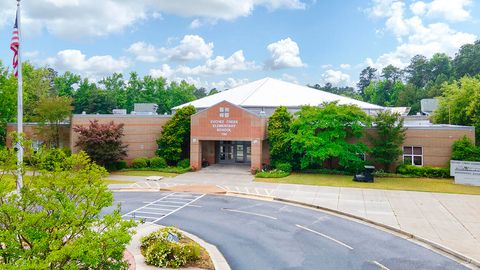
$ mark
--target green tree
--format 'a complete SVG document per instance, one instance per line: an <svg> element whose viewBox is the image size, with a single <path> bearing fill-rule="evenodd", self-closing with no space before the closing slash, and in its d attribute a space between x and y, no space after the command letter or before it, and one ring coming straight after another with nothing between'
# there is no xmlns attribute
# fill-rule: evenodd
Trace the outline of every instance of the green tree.
<svg viewBox="0 0 480 270"><path fill-rule="evenodd" d="M365 101L379 105L384 106L393 106L397 105L399 93L401 93L405 87L403 83L399 81L379 80L381 81L375 81L370 84L364 91Z"/></svg>
<svg viewBox="0 0 480 270"><path fill-rule="evenodd" d="M372 123L370 117L358 107L353 105L339 105L335 103L325 103L318 107L314 106L307 106L303 107L297 112L291 128L291 142L292 152L300 157L300 165L302 169L311 167L322 166L323 162L336 157L341 168L350 171L354 171L360 168L364 163L360 156L369 149L362 143L354 143L350 140L361 138L364 134L364 128L369 126Z"/></svg>
<svg viewBox="0 0 480 270"><path fill-rule="evenodd" d="M405 67L405 71L407 82L412 84L418 88L424 88L427 83L430 80L429 63L428 59L422 55L415 55L411 60L409 66Z"/></svg>
<svg viewBox="0 0 480 270"><path fill-rule="evenodd" d="M270 161L273 166L279 163L292 163L292 153L290 145L290 136L289 132L292 120L292 115L288 111L286 107L280 105L274 112L270 117L268 121L268 127L267 131L269 144Z"/></svg>
<svg viewBox="0 0 480 270"><path fill-rule="evenodd" d="M403 75L403 74L402 70L392 65L388 65L382 69L382 73L381 76L383 79L392 83L395 83L396 81L400 81Z"/></svg>
<svg viewBox="0 0 480 270"><path fill-rule="evenodd" d="M67 71L63 75L55 77L54 79L54 83L55 95L60 96L62 96L73 97L75 90L75 86L79 84L81 80L80 76Z"/></svg>
<svg viewBox="0 0 480 270"><path fill-rule="evenodd" d="M455 56L453 61L453 65L456 77L458 79L466 75L474 76L480 73L480 62L477 60L480 59L480 40L476 40L473 44L467 44L463 45Z"/></svg>
<svg viewBox="0 0 480 270"><path fill-rule="evenodd" d="M361 71L359 81L357 84L357 87L359 91L360 96L365 97L364 92L365 88L369 86L371 82L376 80L377 78L377 69L376 69L372 67L368 66Z"/></svg>
<svg viewBox="0 0 480 270"><path fill-rule="evenodd" d="M401 147L405 138L405 132L406 130L403 125L403 118L397 113L393 113L389 111L385 111L377 114L374 119L376 134L373 136L368 136L373 146L371 150L374 162L383 164L384 170L388 171L390 167L398 158L402 153L402 149Z"/></svg>
<svg viewBox="0 0 480 270"><path fill-rule="evenodd" d="M480 148L476 147L474 144L468 137L465 136L460 139L454 142L452 146L452 155L451 159L453 160L472 161L480 161Z"/></svg>
<svg viewBox="0 0 480 270"><path fill-rule="evenodd" d="M158 156L163 157L170 165L175 164L182 159L188 158L190 151L190 141L191 117L196 111L195 107L190 105L179 109L176 112L167 122L163 127L160 138L157 141L159 148L157 152Z"/></svg>
<svg viewBox="0 0 480 270"><path fill-rule="evenodd" d="M7 68L3 66L2 62L0 60L0 104L2 104L0 107L0 146L5 145L6 139L6 125L8 122L12 122L16 121L16 113L17 91L17 87L16 78L10 73L9 73Z"/></svg>
<svg viewBox="0 0 480 270"><path fill-rule="evenodd" d="M480 79L466 76L458 81L454 81L449 84L443 84L443 96L440 97L439 106L435 112L434 111L433 119L435 123L443 123L461 125L472 125L476 127L476 140L480 140L480 134L479 130L480 126Z"/></svg>
<svg viewBox="0 0 480 270"><path fill-rule="evenodd" d="M126 150L127 146L123 144L122 139L123 135L123 124L115 124L113 121L107 124L100 124L98 120L90 121L90 125L88 127L82 126L74 126L73 131L79 133L79 137L75 146L86 152L94 161L103 166L108 165L124 158L127 154Z"/></svg>
<svg viewBox="0 0 480 270"><path fill-rule="evenodd" d="M11 192L14 187L9 174L3 172L0 176L0 269L9 269L127 269L128 265L123 260L123 251L131 239L134 222L123 220L117 209L111 214L101 215L101 210L112 205L114 196L101 179L107 175L104 168L91 163L86 154L79 154L66 158L64 169L51 172L44 172L30 176L30 181L26 181L24 186L19 194ZM14 153L0 151L0 163Z"/></svg>
<svg viewBox="0 0 480 270"><path fill-rule="evenodd" d="M72 101L71 97L54 96L52 97L47 97L40 99L36 106L35 112L37 116L37 121L40 122L42 132L47 140L47 144L51 147L60 147L60 129L62 122L65 122L70 116L73 109L71 105Z"/></svg>

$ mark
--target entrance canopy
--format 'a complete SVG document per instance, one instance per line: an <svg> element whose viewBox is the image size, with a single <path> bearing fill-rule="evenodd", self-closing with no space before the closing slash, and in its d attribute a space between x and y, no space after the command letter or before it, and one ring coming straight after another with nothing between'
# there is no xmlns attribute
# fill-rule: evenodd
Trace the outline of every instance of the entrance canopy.
<svg viewBox="0 0 480 270"><path fill-rule="evenodd" d="M268 158L268 147L265 142L267 118L253 113L227 101L223 101L199 112L191 117L191 151L190 158L192 169L200 169L204 164L223 163L242 163L246 164L251 163L251 170L257 170L261 168L263 163L266 163Z"/></svg>

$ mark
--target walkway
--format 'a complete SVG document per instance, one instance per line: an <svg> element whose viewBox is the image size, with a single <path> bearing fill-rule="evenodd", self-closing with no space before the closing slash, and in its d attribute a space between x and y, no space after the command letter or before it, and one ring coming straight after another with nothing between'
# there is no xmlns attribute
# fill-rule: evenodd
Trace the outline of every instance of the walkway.
<svg viewBox="0 0 480 270"><path fill-rule="evenodd" d="M400 229L442 245L476 260L480 262L480 196L403 191L315 186L265 183L253 182L253 177L243 171L236 171L230 168L218 168L188 173L172 178L168 178L158 182L146 182L144 177L128 177L128 180L136 180L136 183L127 185L111 185L112 189L132 188L153 189L190 184L208 184L215 185L229 192L274 197L306 203L347 213ZM120 179L115 175L114 179Z"/></svg>

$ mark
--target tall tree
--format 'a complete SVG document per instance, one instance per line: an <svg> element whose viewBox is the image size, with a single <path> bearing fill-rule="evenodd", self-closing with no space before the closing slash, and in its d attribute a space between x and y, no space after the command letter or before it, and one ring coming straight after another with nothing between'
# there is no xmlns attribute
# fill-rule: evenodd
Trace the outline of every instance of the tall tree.
<svg viewBox="0 0 480 270"><path fill-rule="evenodd" d="M291 145L293 153L301 156L300 165L302 169L311 167L320 166L326 161L330 159L337 158L341 168L349 171L354 171L362 167L364 163L360 156L367 151L367 147L362 143L350 143L351 139L363 137L364 133L364 128L371 124L371 120L369 116L357 106L349 105L339 105L336 103L325 103L320 106L307 106L303 107L297 112L291 128Z"/></svg>
<svg viewBox="0 0 480 270"><path fill-rule="evenodd" d="M41 123L42 132L47 140L48 146L53 147L60 147L60 129L62 122L67 121L71 114L73 107L71 106L72 100L70 97L65 97L56 96L52 97L46 97L41 99L37 104L35 110L37 117L37 121Z"/></svg>
<svg viewBox="0 0 480 270"><path fill-rule="evenodd" d="M73 97L75 89L75 86L79 84L81 79L80 76L67 71L63 75L55 77L54 80L54 84L55 94L53 95L64 96Z"/></svg>
<svg viewBox="0 0 480 270"><path fill-rule="evenodd" d="M371 150L374 161L383 165L384 170L389 171L392 164L397 161L402 152L402 148L401 148L405 138L405 134L406 130L403 125L404 119L397 113L392 113L389 111L384 111L376 115L374 119L376 135L368 137L374 147Z"/></svg>
<svg viewBox="0 0 480 270"><path fill-rule="evenodd" d="M364 92L365 88L369 86L371 82L377 79L377 69L376 69L372 67L368 66L362 70L360 74L359 82L357 83L357 87L361 96L365 98Z"/></svg>
<svg viewBox="0 0 480 270"><path fill-rule="evenodd" d="M159 147L157 153L160 156L164 158L172 166L182 159L189 158L190 148L190 131L191 117L196 111L195 107L190 105L179 109L176 112L167 122L163 127L160 137L157 141Z"/></svg>
<svg viewBox="0 0 480 270"><path fill-rule="evenodd" d="M465 75L474 76L480 73L480 62L477 60L480 59L480 40L476 40L473 44L467 44L463 45L455 56L453 63L455 73L457 80Z"/></svg>
<svg viewBox="0 0 480 270"><path fill-rule="evenodd" d="M290 145L290 137L289 133L292 120L292 115L288 111L286 107L280 105L274 112L270 117L268 121L268 127L267 131L269 144L270 161L273 166L279 163L292 163L292 153Z"/></svg>
<svg viewBox="0 0 480 270"><path fill-rule="evenodd" d="M422 88L426 85L430 78L429 65L429 61L425 56L421 55L415 55L411 60L409 65L405 69L405 71L407 82L412 84L418 88Z"/></svg>
<svg viewBox="0 0 480 270"><path fill-rule="evenodd" d="M395 82L383 80L373 82L365 89L364 93L365 97L365 101L379 105L384 106L395 106L398 102L398 96L403 90L405 86L401 81L395 81Z"/></svg>
<svg viewBox="0 0 480 270"><path fill-rule="evenodd" d="M10 73L9 73L7 68L3 66L0 60L0 104L2 104L0 107L0 146L5 145L6 139L6 124L9 122L14 122L16 119L16 101L17 87L16 78Z"/></svg>
<svg viewBox="0 0 480 270"><path fill-rule="evenodd" d="M382 69L382 72L381 77L385 80L392 83L392 84L402 79L403 74L402 70L392 65L388 65Z"/></svg>
<svg viewBox="0 0 480 270"><path fill-rule="evenodd" d="M122 139L124 135L123 130L123 124L115 124L113 121L107 124L100 124L97 120L91 121L88 127L78 125L73 127L74 132L79 133L79 137L75 146L86 152L92 160L103 166L108 165L124 158L127 154L126 150L128 146L123 144Z"/></svg>

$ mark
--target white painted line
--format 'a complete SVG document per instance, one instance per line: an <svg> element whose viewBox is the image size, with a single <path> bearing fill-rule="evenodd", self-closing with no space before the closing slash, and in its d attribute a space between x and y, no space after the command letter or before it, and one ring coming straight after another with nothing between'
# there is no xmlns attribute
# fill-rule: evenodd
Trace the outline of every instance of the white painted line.
<svg viewBox="0 0 480 270"><path fill-rule="evenodd" d="M377 261L372 261L373 264L377 265L380 269L385 270L391 270L385 266Z"/></svg>
<svg viewBox="0 0 480 270"><path fill-rule="evenodd" d="M161 204L154 203L156 204L150 204L153 206L167 207L176 208L179 206L177 205ZM173 210L172 208L171 210Z"/></svg>
<svg viewBox="0 0 480 270"><path fill-rule="evenodd" d="M171 211L175 209L160 208L152 207L148 206L150 207L146 207L143 209L154 210L167 211Z"/></svg>
<svg viewBox="0 0 480 270"><path fill-rule="evenodd" d="M205 196L205 194L202 194L202 195L191 201L178 208L162 217L157 219L158 220L154 220L153 223L155 223L166 217L167 217L172 214L180 210L196 201Z"/></svg>
<svg viewBox="0 0 480 270"><path fill-rule="evenodd" d="M328 239L349 249L352 250L354 248L340 241L322 233L318 232L303 226L296 224L296 226L300 228L316 234Z"/></svg>
<svg viewBox="0 0 480 270"><path fill-rule="evenodd" d="M163 216L164 214L157 212L142 211L144 210L140 211L136 211L135 213L150 214L154 215L158 215ZM157 216L156 218L158 218Z"/></svg>
<svg viewBox="0 0 480 270"><path fill-rule="evenodd" d="M170 200L163 200L165 201L161 201L166 203L177 204L181 205L187 202L182 202Z"/></svg>
<svg viewBox="0 0 480 270"><path fill-rule="evenodd" d="M202 207L204 206L189 204L191 205L186 205L189 207L203 208Z"/></svg>
<svg viewBox="0 0 480 270"><path fill-rule="evenodd" d="M130 214L127 216L130 216L134 218L145 218L154 220L158 218L159 217L153 217L138 215L134 215Z"/></svg>
<svg viewBox="0 0 480 270"><path fill-rule="evenodd" d="M167 198L172 195L176 193L171 193L157 200L143 206L129 212L121 216L125 216L130 214L134 212L149 206L153 204L161 201L166 198Z"/></svg>
<svg viewBox="0 0 480 270"><path fill-rule="evenodd" d="M258 216L267 218L275 220L277 220L277 218L275 217L270 216L257 213L244 211L232 209L228 209L224 208L222 210L233 212L241 213L246 214Z"/></svg>

